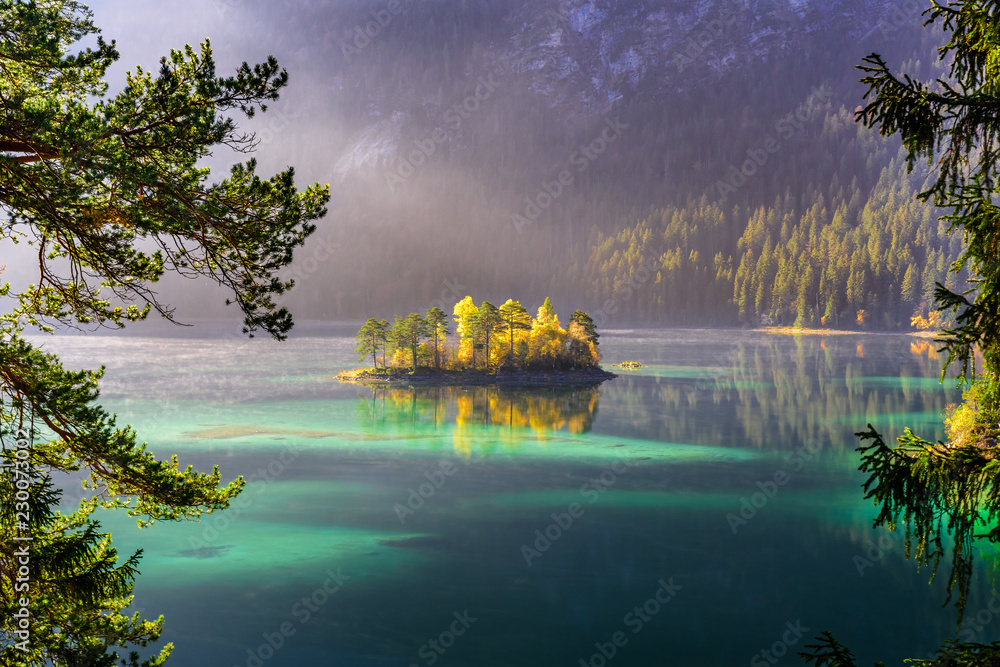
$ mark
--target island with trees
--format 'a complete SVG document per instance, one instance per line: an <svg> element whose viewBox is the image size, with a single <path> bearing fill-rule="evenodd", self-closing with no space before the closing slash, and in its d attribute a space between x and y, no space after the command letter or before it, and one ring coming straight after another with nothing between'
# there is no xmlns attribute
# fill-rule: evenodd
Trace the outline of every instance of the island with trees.
<svg viewBox="0 0 1000 667"><path fill-rule="evenodd" d="M447 384L497 384L535 386L560 385L594 385L617 376L600 368L599 334L591 317L581 310L574 311L565 329L547 297L533 319L521 302L510 299L498 307L487 300L477 307L471 296L466 296L453 307L454 336L447 314L435 305L424 315L417 313L395 318L395 323L369 318L357 333L359 361L371 360L371 367L341 372L338 379L345 382L374 383L412 382Z"/></svg>

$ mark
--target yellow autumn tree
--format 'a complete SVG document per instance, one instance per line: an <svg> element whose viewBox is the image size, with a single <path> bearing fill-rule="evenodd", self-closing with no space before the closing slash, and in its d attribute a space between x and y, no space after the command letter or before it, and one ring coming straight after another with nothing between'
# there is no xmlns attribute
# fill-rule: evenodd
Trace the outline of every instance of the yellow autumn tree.
<svg viewBox="0 0 1000 667"><path fill-rule="evenodd" d="M565 348L567 333L560 324L559 319L552 306L550 299L546 298L542 306L538 309L536 317L532 321L529 333L529 365L540 365L551 368L556 366Z"/></svg>
<svg viewBox="0 0 1000 667"><path fill-rule="evenodd" d="M467 296L456 304L453 310L456 332L460 340L458 356L461 363L470 365L475 369L475 343L477 336L477 326L479 311L471 296Z"/></svg>
<svg viewBox="0 0 1000 667"><path fill-rule="evenodd" d="M600 355L595 344L589 338L588 333L584 327L576 322L571 322L567 330L568 338L566 349L568 355L574 366L578 367L596 366L600 359Z"/></svg>
<svg viewBox="0 0 1000 667"><path fill-rule="evenodd" d="M538 310L536 318L530 319L526 310L518 301L509 298L499 309L486 300L478 307L470 296L466 296L454 306L453 313L458 345L448 344L446 332L431 342L422 340L428 336L427 327L420 329L419 335L404 337L403 326L411 318L422 319L414 313L406 318L397 318L396 333L385 364L393 368L434 367L453 371L470 369L491 371L505 368L546 369L594 368L600 360L596 328L588 315L582 311L574 311L569 329L564 329L548 297Z"/></svg>

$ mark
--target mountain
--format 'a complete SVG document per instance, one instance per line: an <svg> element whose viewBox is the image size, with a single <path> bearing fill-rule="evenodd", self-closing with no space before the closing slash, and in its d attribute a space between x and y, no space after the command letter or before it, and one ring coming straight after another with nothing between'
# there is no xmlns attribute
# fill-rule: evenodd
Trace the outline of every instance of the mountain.
<svg viewBox="0 0 1000 667"><path fill-rule="evenodd" d="M514 297L533 304L550 294L558 310L600 307L629 281L628 262L608 265L608 240L645 224L657 242L643 245L658 286L668 279L689 306L662 299L617 309L616 323L737 323L750 320L818 322L818 305L804 321L797 310L765 314L741 309L733 282L743 258L739 241L762 206L798 220L820 199L832 207L842 202L848 230L861 229L867 202L900 185L898 143L882 139L853 122L864 91L856 65L873 50L920 78L937 75L932 34L920 28L919 5L870 0L702 0L694 3L665 0L347 0L312 0L292 14L276 3L251 2L243 7L271 30L266 40L284 53L310 43L309 60L296 59L293 70L310 92L310 104L291 122L304 128L324 128L325 145L318 147L307 131L285 139L293 164L310 163L334 188L332 212L290 273L301 283L285 300L299 318L389 317L473 295L476 300ZM885 305L881 326L908 326L908 309L931 305L923 298ZM692 244L700 245L698 269L685 276L665 267L682 249L688 262ZM676 240L667 228L675 214L684 218L689 236ZM843 304L834 319L852 321L860 299ZM933 241L950 262L952 247L936 227ZM711 207L721 212L710 227L693 221ZM929 243L927 233L905 244Z"/></svg>

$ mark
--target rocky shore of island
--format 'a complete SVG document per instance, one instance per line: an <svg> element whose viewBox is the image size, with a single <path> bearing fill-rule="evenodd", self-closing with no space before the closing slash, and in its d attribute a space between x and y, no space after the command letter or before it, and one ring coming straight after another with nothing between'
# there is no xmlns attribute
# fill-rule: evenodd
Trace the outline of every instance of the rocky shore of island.
<svg viewBox="0 0 1000 667"><path fill-rule="evenodd" d="M542 370L500 370L493 372L419 369L414 373L406 369L373 370L365 369L341 372L337 378L342 382L369 385L387 385L406 386L419 385L464 386L495 385L509 387L583 387L594 386L617 377L617 375L599 368L589 368L546 371Z"/></svg>

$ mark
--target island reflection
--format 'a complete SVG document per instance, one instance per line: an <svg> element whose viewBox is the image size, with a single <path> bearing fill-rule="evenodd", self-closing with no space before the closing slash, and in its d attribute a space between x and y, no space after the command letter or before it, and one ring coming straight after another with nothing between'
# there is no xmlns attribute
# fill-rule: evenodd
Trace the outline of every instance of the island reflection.
<svg viewBox="0 0 1000 667"><path fill-rule="evenodd" d="M456 451L468 456L473 449L481 450L499 445L506 449L516 449L520 443L533 439L547 439L562 431L575 435L589 433L596 415L601 392L597 389L508 388L495 386L435 386L431 387L370 387L367 394L360 397L357 406L358 421L362 428L374 435L424 436L452 434Z"/></svg>

